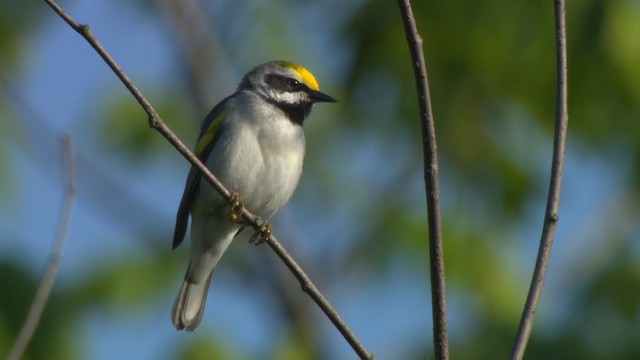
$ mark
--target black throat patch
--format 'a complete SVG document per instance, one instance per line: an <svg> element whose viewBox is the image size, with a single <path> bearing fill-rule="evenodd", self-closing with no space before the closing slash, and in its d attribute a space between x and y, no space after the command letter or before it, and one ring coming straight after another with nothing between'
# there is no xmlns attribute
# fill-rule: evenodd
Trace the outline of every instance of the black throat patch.
<svg viewBox="0 0 640 360"><path fill-rule="evenodd" d="M308 102L302 102L294 104L286 103L282 102L278 102L272 99L267 99L268 102L276 106L280 109L286 114L290 121L301 126L302 126L305 120L308 116L311 110L312 103Z"/></svg>
<svg viewBox="0 0 640 360"><path fill-rule="evenodd" d="M280 102L270 98L264 97L266 101L276 106L286 114L292 122L302 126L304 121L311 111L312 102L303 100L297 103L292 103ZM294 79L279 75L271 74L265 76L265 81L268 85L276 90L283 92L295 93L296 92L306 92L310 90L307 86Z"/></svg>

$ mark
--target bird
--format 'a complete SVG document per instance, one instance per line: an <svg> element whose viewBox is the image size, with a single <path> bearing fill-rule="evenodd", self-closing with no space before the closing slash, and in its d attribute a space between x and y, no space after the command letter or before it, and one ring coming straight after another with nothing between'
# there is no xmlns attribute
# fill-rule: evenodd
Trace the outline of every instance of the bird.
<svg viewBox="0 0 640 360"><path fill-rule="evenodd" d="M257 66L242 77L236 91L213 107L203 120L194 153L219 180L231 191L236 200L233 205L222 197L202 176L199 170L192 166L187 176L184 191L178 208L173 239L173 250L184 241L190 217L191 221L190 237L191 241L190 260L183 282L172 308L172 322L177 330L194 331L202 321L209 285L214 269L231 242L245 227L238 215L238 207L245 207L263 219L268 220L289 200L297 186L301 174L305 152L305 141L303 126L315 103L326 102L337 102L334 98L320 91L316 79L306 68L292 61L275 60Z"/></svg>

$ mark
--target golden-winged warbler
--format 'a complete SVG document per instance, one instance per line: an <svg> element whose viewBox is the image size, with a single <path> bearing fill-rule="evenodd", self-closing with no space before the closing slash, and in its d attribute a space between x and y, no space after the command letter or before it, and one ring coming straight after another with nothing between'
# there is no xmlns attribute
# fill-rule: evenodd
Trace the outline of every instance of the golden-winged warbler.
<svg viewBox="0 0 640 360"><path fill-rule="evenodd" d="M256 67L243 77L236 91L215 106L204 119L194 153L230 191L239 194L242 200L242 205L264 219L268 219L287 202L295 190L301 173L305 149L305 140L302 126L315 102L335 102L335 99L321 92L313 75L301 65L288 61L272 61ZM194 330L202 320L211 275L221 257L233 239L246 225L233 220L234 214L229 203L223 199L207 181L202 179L200 172L191 166L177 214L172 248L179 246L185 237L189 215L191 216L191 249L190 262L181 288L172 309L172 322L178 330Z"/></svg>

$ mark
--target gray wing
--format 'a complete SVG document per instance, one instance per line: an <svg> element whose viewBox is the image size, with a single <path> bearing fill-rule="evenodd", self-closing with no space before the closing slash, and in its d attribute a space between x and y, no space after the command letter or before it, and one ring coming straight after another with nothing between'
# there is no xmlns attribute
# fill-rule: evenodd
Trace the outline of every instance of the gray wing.
<svg viewBox="0 0 640 360"><path fill-rule="evenodd" d="M203 122L197 144L195 153L199 159L203 162L209 157L218 139L220 134L223 130L221 124L225 117L228 97L216 105L209 113ZM193 201L197 195L201 178L201 174L199 170L192 165L187 178L187 179L176 217L176 222L173 239L173 249L177 248L182 242L185 236L187 228L190 209Z"/></svg>

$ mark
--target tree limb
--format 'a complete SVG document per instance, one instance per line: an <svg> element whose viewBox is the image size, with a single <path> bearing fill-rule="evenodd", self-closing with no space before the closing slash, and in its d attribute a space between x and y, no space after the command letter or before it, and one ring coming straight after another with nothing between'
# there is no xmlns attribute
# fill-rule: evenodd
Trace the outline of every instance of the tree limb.
<svg viewBox="0 0 640 360"><path fill-rule="evenodd" d="M172 144L176 150L201 172L203 177L221 194L225 200L231 202L231 193L199 160L169 128L164 122L150 103L128 77L93 35L88 25L78 23L69 15L53 0L44 0L64 21L83 37L90 44L113 71L127 88L142 107L147 114L150 127L156 130ZM302 288L322 310L340 332L359 357L363 359L372 359L373 355L367 350L302 269L273 235L264 240L292 272L299 281ZM244 207L241 214L246 223L258 231L265 222Z"/></svg>
<svg viewBox="0 0 640 360"><path fill-rule="evenodd" d="M556 88L556 105L553 153L549 189L543 227L534 271L527 299L524 307L510 359L515 360L522 359L530 336L540 297L543 283L549 259L558 218L558 210L568 121L567 88L566 30L565 25L565 5L564 0L554 0L555 22L556 64L557 79Z"/></svg>
<svg viewBox="0 0 640 360"><path fill-rule="evenodd" d="M67 134L62 137L63 152L64 160L63 166L64 168L65 186L63 203L59 218L53 245L41 280L26 318L24 323L8 357L9 360L17 360L21 359L39 323L40 319L54 283L58 268L62 251L66 240L76 191L75 184L75 169L72 142L71 136Z"/></svg>
<svg viewBox="0 0 640 360"><path fill-rule="evenodd" d="M409 0L397 0L400 10L408 45L410 51L415 79L420 113L423 142L424 174L428 216L428 225L430 264L433 327L435 359L441 360L448 359L448 340L446 318L445 278L442 231L439 203L438 168L436 136L428 85L426 66L423 52L422 39L419 34Z"/></svg>

